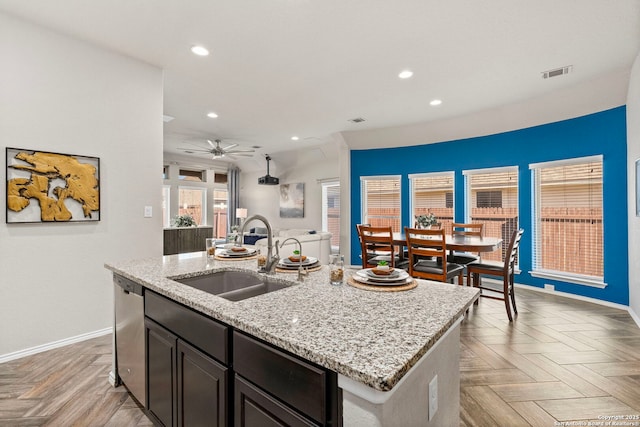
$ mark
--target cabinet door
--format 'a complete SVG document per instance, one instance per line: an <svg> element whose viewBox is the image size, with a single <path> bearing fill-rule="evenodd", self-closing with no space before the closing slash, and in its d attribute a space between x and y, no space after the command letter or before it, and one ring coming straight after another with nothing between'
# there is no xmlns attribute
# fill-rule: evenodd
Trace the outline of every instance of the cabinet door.
<svg viewBox="0 0 640 427"><path fill-rule="evenodd" d="M292 426L319 426L281 403L277 400L248 381L237 375L236 374L234 383L235 387L235 398L234 423L236 427L269 427Z"/></svg>
<svg viewBox="0 0 640 427"><path fill-rule="evenodd" d="M177 337L146 317L145 322L147 357L147 408L156 419L165 426L176 426L177 416L177 372L176 355Z"/></svg>
<svg viewBox="0 0 640 427"><path fill-rule="evenodd" d="M227 407L228 377L228 370L208 356L181 340L178 341L178 426L226 426L228 414Z"/></svg>

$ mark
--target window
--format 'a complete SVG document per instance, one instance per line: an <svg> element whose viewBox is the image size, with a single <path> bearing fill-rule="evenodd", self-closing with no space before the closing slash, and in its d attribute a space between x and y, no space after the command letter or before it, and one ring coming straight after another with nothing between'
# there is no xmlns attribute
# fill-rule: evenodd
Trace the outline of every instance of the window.
<svg viewBox="0 0 640 427"><path fill-rule="evenodd" d="M340 239L340 183L333 181L322 183L322 230L332 233L331 242L332 253L339 253Z"/></svg>
<svg viewBox="0 0 640 427"><path fill-rule="evenodd" d="M228 180L227 175L228 174L224 173L215 172L214 175L214 183L219 184L227 184Z"/></svg>
<svg viewBox="0 0 640 427"><path fill-rule="evenodd" d="M454 215L453 197L454 185L454 172L446 172L444 173L430 173L409 175L411 199L411 216L409 224L415 225L415 216L433 213L450 235L451 231L451 225Z"/></svg>
<svg viewBox="0 0 640 427"><path fill-rule="evenodd" d="M533 209L533 275L538 277L555 278L598 287L604 287L603 232L603 209L602 205L603 193L603 167L602 156L590 157L534 164L530 165L532 172L534 198Z"/></svg>
<svg viewBox="0 0 640 427"><path fill-rule="evenodd" d="M206 207L205 203L206 199L206 189L190 187L179 187L179 205L178 214L183 215L188 214L193 216L197 225L206 225Z"/></svg>
<svg viewBox="0 0 640 427"><path fill-rule="evenodd" d="M163 168L163 178L164 180L169 179L169 167L168 165L164 165Z"/></svg>
<svg viewBox="0 0 640 427"><path fill-rule="evenodd" d="M226 189L213 189L213 218L214 238L226 238L227 234L227 223L228 201L228 193Z"/></svg>
<svg viewBox="0 0 640 427"><path fill-rule="evenodd" d="M484 236L499 238L503 240L502 250L482 254L483 260L489 260L502 261L512 234L518 227L518 167L505 167L503 168L495 168L463 171L466 182L465 222L474 223L484 223Z"/></svg>
<svg viewBox="0 0 640 427"><path fill-rule="evenodd" d="M362 203L361 222L367 224L374 226L391 226L394 232L400 232L401 220L400 176L381 176L377 177L361 177L361 193Z"/></svg>
<svg viewBox="0 0 640 427"><path fill-rule="evenodd" d="M170 208L170 186L166 185L162 189L162 217L164 227L171 227Z"/></svg>
<svg viewBox="0 0 640 427"><path fill-rule="evenodd" d="M199 170L195 170L179 169L179 180L189 181L200 182L205 182L205 171Z"/></svg>

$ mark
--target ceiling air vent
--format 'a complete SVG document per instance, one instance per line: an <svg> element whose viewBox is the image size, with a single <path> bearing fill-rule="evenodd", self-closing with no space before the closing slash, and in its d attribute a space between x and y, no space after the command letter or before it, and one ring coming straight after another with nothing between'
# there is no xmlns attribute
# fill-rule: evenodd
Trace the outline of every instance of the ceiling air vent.
<svg viewBox="0 0 640 427"><path fill-rule="evenodd" d="M357 118L356 118L348 120L349 121L353 123L361 123L365 121L365 119L360 117L359 117Z"/></svg>
<svg viewBox="0 0 640 427"><path fill-rule="evenodd" d="M570 65L571 66L567 66L556 69L546 71L542 72L542 76L544 80L545 79L560 76L565 75L571 72L572 70L572 66Z"/></svg>

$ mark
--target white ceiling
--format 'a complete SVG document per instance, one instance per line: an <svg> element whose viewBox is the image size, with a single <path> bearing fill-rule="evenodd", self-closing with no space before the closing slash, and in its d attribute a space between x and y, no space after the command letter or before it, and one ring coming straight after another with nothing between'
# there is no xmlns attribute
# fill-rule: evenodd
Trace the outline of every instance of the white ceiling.
<svg viewBox="0 0 640 427"><path fill-rule="evenodd" d="M390 131L428 123L449 123L452 119L540 97L613 74L626 75L640 49L640 0L486 0L482 1L440 0L112 0L102 2L82 0L0 0L0 10L138 59L164 69L164 113L176 118L165 125L165 153L181 153L176 148L218 137L243 147L260 146L255 156L264 165L263 154L316 146L332 139L336 133L370 135L378 129L388 145L410 144ZM547 80L541 78L542 71L573 64L572 74ZM191 45L204 45L212 53L207 57L197 57L190 52ZM396 75L405 68L415 72L411 79L401 80ZM442 99L442 106L429 107L429 100ZM220 115L216 120L205 117L210 110ZM356 125L347 120L358 117L367 119ZM296 143L290 139L294 134L301 138ZM357 149L367 145L361 140Z"/></svg>

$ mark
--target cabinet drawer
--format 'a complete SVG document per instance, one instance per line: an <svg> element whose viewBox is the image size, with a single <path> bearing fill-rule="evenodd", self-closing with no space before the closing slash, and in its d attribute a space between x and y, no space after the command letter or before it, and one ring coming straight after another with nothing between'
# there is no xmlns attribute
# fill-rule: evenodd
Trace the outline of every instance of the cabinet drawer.
<svg viewBox="0 0 640 427"><path fill-rule="evenodd" d="M321 424L325 424L327 417L327 375L325 371L248 336L234 331L233 338L234 342L233 361L235 372L242 376L284 402L300 411Z"/></svg>
<svg viewBox="0 0 640 427"><path fill-rule="evenodd" d="M145 315L160 324L185 340L226 365L229 365L229 327L155 293L148 290L145 294Z"/></svg>

